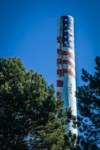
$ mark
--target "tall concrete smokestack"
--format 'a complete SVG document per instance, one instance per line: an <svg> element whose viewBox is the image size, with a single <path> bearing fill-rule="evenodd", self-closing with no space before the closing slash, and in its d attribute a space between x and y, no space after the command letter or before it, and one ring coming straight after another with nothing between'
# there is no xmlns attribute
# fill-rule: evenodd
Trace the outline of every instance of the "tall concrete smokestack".
<svg viewBox="0 0 100 150"><path fill-rule="evenodd" d="M60 95L62 95L62 99L64 100L64 109L70 107L74 116L77 116L76 101L75 93L76 89L76 85L75 70L75 63L74 46L74 20L72 16L61 16L59 20L58 27L58 35L57 39L58 45L57 54L57 98ZM73 128L70 123L70 129L72 133L77 135L77 129Z"/></svg>

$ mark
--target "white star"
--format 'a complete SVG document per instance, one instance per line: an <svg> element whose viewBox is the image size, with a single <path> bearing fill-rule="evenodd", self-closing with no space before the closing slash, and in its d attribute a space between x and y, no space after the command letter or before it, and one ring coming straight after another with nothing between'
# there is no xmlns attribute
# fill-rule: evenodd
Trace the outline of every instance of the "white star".
<svg viewBox="0 0 100 150"><path fill-rule="evenodd" d="M65 24L65 27L67 27L67 24Z"/></svg>
<svg viewBox="0 0 100 150"><path fill-rule="evenodd" d="M64 21L67 21L67 19L64 19Z"/></svg>
<svg viewBox="0 0 100 150"><path fill-rule="evenodd" d="M69 45L67 41L64 41L64 45L67 46Z"/></svg>
<svg viewBox="0 0 100 150"><path fill-rule="evenodd" d="M67 30L64 30L64 32L67 32Z"/></svg>
<svg viewBox="0 0 100 150"><path fill-rule="evenodd" d="M65 41L64 40L64 44L67 44L69 42Z"/></svg>
<svg viewBox="0 0 100 150"><path fill-rule="evenodd" d="M66 34L64 37L65 38L67 38Z"/></svg>

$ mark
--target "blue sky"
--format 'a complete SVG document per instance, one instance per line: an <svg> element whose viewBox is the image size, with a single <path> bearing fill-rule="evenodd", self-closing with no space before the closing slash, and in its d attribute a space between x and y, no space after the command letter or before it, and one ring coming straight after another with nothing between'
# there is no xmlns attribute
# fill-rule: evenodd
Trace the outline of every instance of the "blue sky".
<svg viewBox="0 0 100 150"><path fill-rule="evenodd" d="M93 72L94 68L94 60L96 56L100 56L100 1L98 0L40 0L1 0L0 3L0 57L20 57L25 65L27 70L32 69L37 72L44 75L43 76L49 84L54 83L56 86L56 61L57 53L56 55L57 43L56 39L57 35L57 21L60 15L71 15L74 17L75 25L75 45L76 67L76 73L77 85L82 84L80 76L81 74L81 69L84 68L90 72Z"/></svg>

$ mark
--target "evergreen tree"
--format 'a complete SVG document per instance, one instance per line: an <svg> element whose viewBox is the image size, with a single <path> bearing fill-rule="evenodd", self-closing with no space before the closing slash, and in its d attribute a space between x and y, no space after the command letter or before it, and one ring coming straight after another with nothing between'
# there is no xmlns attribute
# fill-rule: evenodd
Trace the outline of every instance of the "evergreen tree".
<svg viewBox="0 0 100 150"><path fill-rule="evenodd" d="M78 88L77 93L78 102L79 118L78 122L79 124L79 149L94 150L98 150L100 147L100 57L96 57L95 61L96 63L96 65L94 75L90 74L86 71L83 68L82 73L82 79L85 83L86 84Z"/></svg>
<svg viewBox="0 0 100 150"><path fill-rule="evenodd" d="M63 110L63 102L61 98L56 99L53 85L49 86L48 86L46 81L43 79L42 75L40 75L31 70L30 71L26 71L26 70L22 63L20 59L16 58L1 58L0 61L0 149L3 150L29 150L27 149L41 150L45 149L46 150L57 150L74 149L75 145L75 141L76 137L66 132L65 126L67 126L73 117L71 113L70 109L67 109L64 113Z"/></svg>

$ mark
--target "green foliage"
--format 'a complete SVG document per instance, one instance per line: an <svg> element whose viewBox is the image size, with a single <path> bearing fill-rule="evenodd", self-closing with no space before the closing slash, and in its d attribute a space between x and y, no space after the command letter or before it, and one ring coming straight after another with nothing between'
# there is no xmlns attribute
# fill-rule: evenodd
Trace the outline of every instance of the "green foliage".
<svg viewBox="0 0 100 150"><path fill-rule="evenodd" d="M81 145L81 149L95 150L100 148L98 148L100 145L100 110L100 57L96 57L95 61L96 63L96 65L94 75L89 74L88 72L83 69L82 72L82 79L85 83L86 84L78 88L77 93L78 102L79 118L78 122L79 126L80 135L84 135L79 137L79 145Z"/></svg>
<svg viewBox="0 0 100 150"><path fill-rule="evenodd" d="M46 81L43 79L42 75L40 75L31 70L30 71L26 71L26 70L22 63L20 59L16 58L1 58L0 61L0 149L3 150L9 149L10 150L14 150L12 149L19 150L36 149L43 150L41 149L50 150L59 150L72 149L73 146L74 148L75 142L75 136L71 135L71 137L68 132L65 131L65 125L66 127L69 123L72 117L71 115L71 111L67 109L66 112L63 112L63 102L61 98L56 99L53 85L49 86L48 86Z"/></svg>

